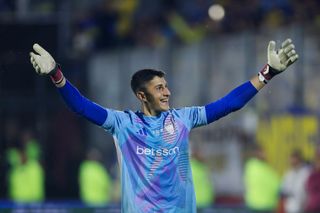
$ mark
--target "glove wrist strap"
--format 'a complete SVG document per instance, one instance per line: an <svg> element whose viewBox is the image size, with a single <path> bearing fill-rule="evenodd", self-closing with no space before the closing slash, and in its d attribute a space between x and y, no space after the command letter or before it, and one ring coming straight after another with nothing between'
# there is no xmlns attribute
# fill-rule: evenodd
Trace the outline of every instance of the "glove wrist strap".
<svg viewBox="0 0 320 213"><path fill-rule="evenodd" d="M265 84L266 84L276 75L280 73L278 72L268 64L267 63L259 73L258 72L259 81L264 83Z"/></svg>
<svg viewBox="0 0 320 213"><path fill-rule="evenodd" d="M53 83L58 87L59 87L59 85L63 84L61 83L65 81L65 78L60 68L60 65L56 65L55 69L49 73L53 73L49 75L51 76L50 77Z"/></svg>

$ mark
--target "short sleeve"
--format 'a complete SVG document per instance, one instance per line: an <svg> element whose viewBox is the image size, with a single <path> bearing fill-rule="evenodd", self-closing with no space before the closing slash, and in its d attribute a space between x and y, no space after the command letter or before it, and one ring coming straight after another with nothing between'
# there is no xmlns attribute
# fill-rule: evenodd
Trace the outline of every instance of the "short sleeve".
<svg viewBox="0 0 320 213"><path fill-rule="evenodd" d="M200 106L195 106L191 107L185 107L178 110L179 114L180 114L181 118L188 128L191 129L202 126L207 124L207 120L206 115L205 108L204 106L198 107Z"/></svg>
<svg viewBox="0 0 320 213"><path fill-rule="evenodd" d="M108 109L108 114L107 118L103 124L102 127L103 128L107 131L113 135L124 126L128 122L129 118L129 116L127 112L121 111L116 110Z"/></svg>

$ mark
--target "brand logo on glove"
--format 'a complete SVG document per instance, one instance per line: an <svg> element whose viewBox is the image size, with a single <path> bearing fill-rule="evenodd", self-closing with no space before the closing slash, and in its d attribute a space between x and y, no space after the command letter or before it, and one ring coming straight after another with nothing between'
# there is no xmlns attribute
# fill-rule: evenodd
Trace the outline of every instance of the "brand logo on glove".
<svg viewBox="0 0 320 213"><path fill-rule="evenodd" d="M266 65L262 72L264 75L265 75L269 73L269 67L270 66Z"/></svg>

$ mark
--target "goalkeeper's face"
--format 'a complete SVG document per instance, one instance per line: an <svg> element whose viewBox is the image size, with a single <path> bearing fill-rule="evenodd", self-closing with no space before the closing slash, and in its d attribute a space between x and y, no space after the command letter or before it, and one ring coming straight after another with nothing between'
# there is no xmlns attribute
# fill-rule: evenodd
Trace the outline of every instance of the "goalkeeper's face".
<svg viewBox="0 0 320 213"><path fill-rule="evenodd" d="M152 80L147 83L146 83L145 87L144 96L145 96L143 100L146 106L152 115L157 115L159 112L166 111L170 109L169 104L169 98L171 94L167 84L166 80L162 77L155 76Z"/></svg>

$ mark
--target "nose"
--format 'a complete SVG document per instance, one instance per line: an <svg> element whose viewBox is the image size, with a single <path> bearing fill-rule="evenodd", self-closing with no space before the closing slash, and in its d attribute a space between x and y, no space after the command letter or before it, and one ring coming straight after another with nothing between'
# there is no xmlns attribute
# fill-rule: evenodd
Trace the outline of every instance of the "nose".
<svg viewBox="0 0 320 213"><path fill-rule="evenodd" d="M170 96L171 94L170 90L166 87L164 90L164 95L166 96Z"/></svg>

